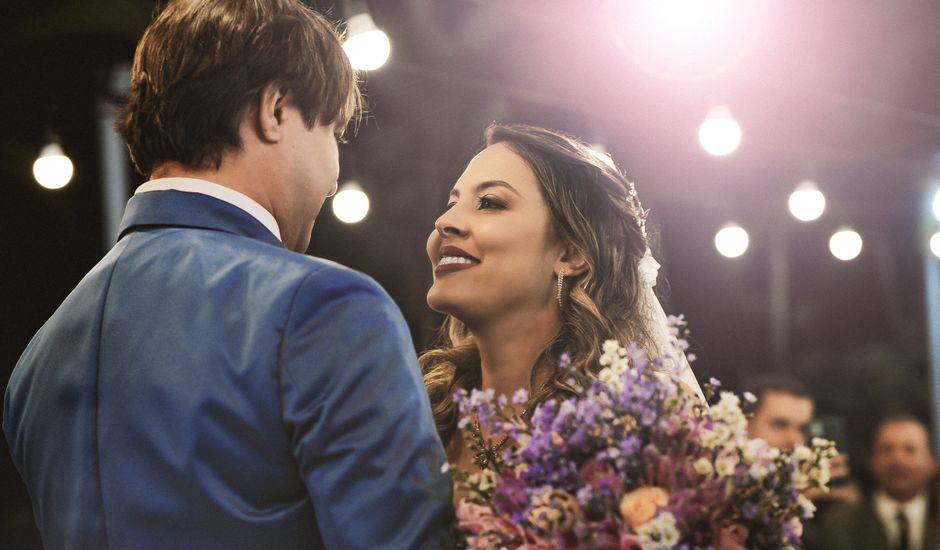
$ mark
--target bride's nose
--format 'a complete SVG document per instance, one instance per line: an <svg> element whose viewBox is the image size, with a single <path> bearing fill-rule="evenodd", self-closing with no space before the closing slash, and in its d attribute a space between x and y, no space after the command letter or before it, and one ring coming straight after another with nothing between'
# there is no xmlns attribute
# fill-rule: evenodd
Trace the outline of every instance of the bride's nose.
<svg viewBox="0 0 940 550"><path fill-rule="evenodd" d="M466 228L465 224L457 213L456 208L452 207L439 216L435 222L435 230L442 236L462 236L466 234Z"/></svg>

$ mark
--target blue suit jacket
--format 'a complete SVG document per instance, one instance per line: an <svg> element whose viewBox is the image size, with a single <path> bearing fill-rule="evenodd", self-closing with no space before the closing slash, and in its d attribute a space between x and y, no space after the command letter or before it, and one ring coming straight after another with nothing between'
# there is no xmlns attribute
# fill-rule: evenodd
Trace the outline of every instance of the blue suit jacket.
<svg viewBox="0 0 940 550"><path fill-rule="evenodd" d="M395 304L373 280L333 263L290 252L259 222L238 208L208 196L174 191L153 191L130 199L118 243L75 289L29 344L13 372L5 397L3 427L16 464L30 491L36 519L46 548L119 549L411 548L443 545L440 527L451 511L451 480L440 471L446 457L437 436L407 328Z"/></svg>

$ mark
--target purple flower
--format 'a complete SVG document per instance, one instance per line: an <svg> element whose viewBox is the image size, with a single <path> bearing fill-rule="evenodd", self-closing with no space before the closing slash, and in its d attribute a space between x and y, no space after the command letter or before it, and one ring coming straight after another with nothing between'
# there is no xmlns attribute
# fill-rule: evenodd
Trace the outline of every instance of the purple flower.
<svg viewBox="0 0 940 550"><path fill-rule="evenodd" d="M512 472L507 470L502 475L492 497L492 506L495 511L500 514L510 515L523 512L528 504L528 499L525 483L521 480Z"/></svg>

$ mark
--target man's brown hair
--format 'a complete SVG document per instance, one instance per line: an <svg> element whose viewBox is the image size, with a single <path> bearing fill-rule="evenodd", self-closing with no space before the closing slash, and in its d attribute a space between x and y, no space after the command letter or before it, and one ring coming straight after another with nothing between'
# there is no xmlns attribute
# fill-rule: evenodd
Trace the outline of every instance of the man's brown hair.
<svg viewBox="0 0 940 550"><path fill-rule="evenodd" d="M309 128L317 123L345 125L359 110L361 101L355 71L351 68L333 24L297 0L177 0L170 2L147 29L136 50L129 97L121 109L116 127L126 142L137 170L147 177L160 162L176 161L190 168L219 168L224 151L240 149L239 125L268 84L278 85L289 91Z"/></svg>

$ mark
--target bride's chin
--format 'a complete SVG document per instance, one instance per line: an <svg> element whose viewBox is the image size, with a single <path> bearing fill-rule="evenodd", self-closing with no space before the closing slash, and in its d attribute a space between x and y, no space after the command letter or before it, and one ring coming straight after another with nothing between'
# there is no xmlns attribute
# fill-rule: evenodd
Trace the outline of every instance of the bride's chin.
<svg viewBox="0 0 940 550"><path fill-rule="evenodd" d="M453 300L447 299L435 293L432 289L428 294L426 298L427 304L432 310L438 313L451 316L463 321L466 313L465 308L461 306Z"/></svg>

